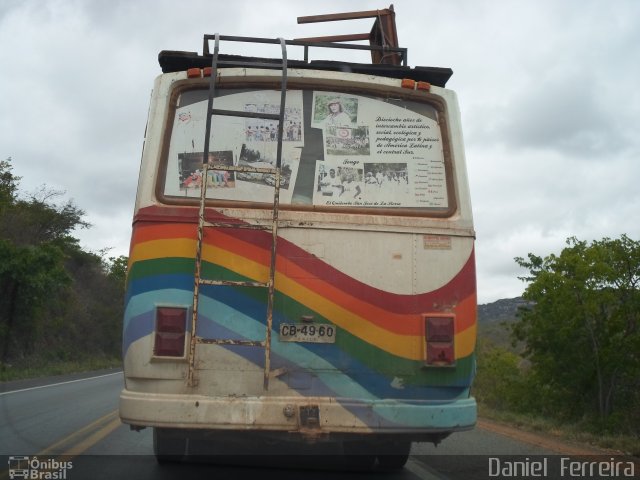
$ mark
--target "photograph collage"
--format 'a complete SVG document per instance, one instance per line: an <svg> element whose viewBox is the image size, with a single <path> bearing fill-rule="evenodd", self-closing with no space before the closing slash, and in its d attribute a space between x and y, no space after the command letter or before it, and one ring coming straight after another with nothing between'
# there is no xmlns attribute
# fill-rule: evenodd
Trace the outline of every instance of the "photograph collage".
<svg viewBox="0 0 640 480"><path fill-rule="evenodd" d="M294 90L288 92L282 130L280 200L282 204L299 203L320 206L447 208L446 176L439 129L436 121L412 110L371 98L323 91L306 92ZM278 120L247 117L213 116L208 162L207 197L223 200L273 203L275 177L272 173L251 171L228 171L225 166L242 166L269 170L276 167L278 151ZM207 101L198 101L176 109L165 181L165 196L198 197L203 180L202 161ZM216 99L217 108L269 114L279 114L280 92L260 90L230 94ZM322 141L321 149L316 144L312 150L323 154L305 161L315 164L299 171L312 178L299 179L298 174L305 141L317 142ZM303 94L312 95L306 127L322 133L305 136L305 114L303 106ZM296 182L308 189L311 184L314 191L296 190Z"/></svg>

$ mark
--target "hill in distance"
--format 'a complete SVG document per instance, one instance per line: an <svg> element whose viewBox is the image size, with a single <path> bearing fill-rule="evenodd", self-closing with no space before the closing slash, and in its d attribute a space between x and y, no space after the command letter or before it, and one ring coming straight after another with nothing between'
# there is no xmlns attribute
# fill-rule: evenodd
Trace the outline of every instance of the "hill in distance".
<svg viewBox="0 0 640 480"><path fill-rule="evenodd" d="M517 315L519 308L529 305L529 302L519 297L508 299L503 299L487 304L478 305L478 338L488 341L491 344L515 351L518 350L512 344L510 333L510 326L517 321Z"/></svg>
<svg viewBox="0 0 640 480"><path fill-rule="evenodd" d="M518 309L529 305L529 302L520 297L514 297L516 298L498 300L494 302L486 304L478 305L478 321L480 324L505 322L510 323L516 321Z"/></svg>

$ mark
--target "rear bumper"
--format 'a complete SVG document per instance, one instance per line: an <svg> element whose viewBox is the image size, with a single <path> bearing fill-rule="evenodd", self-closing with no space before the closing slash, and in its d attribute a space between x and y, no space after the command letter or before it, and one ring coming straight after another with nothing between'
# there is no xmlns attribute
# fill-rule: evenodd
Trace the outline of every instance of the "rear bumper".
<svg viewBox="0 0 640 480"><path fill-rule="evenodd" d="M164 394L135 392L125 389L120 396L120 416L123 422L138 427L151 427L187 429L281 432L318 436L333 434L397 434L413 437L417 440L423 435L454 432L473 428L476 422L477 412L475 398L470 398L444 403L415 402L407 403L395 400L360 400L325 397L272 397L268 396L250 397L215 397L199 395Z"/></svg>

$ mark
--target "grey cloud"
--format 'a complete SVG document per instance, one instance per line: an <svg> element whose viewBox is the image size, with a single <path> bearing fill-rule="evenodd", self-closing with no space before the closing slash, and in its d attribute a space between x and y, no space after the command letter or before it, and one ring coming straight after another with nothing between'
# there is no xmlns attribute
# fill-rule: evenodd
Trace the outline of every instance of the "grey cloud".
<svg viewBox="0 0 640 480"><path fill-rule="evenodd" d="M457 91L461 108L476 225L479 298L482 302L519 294L523 289L513 257L532 252L543 255L561 249L568 234L590 239L627 233L638 238L637 213L640 201L636 178L640 178L640 138L637 131L640 120L640 63L635 61L640 47L640 1L620 0L603 5L596 0L513 2L509 0L445 2L434 3L427 9L417 9L414 0L395 0L400 45L409 48L409 64L454 68L449 87ZM0 63L12 66L0 75L0 89L7 94L0 97L0 144L5 158L12 155L16 174L23 177L21 185L28 191L43 183L64 191L85 211L94 228L78 233L92 251L111 245L126 253L150 90L158 73L157 54L162 49L201 51L203 33L290 38L369 31L372 20L296 25L295 16L382 8L375 0L362 0L355 6L338 0L310 3L279 0L267 6L251 1L190 0L183 5L171 0L133 2L129 0L0 0L0 43L13 47L0 49ZM241 46L242 54L255 53Z"/></svg>
<svg viewBox="0 0 640 480"><path fill-rule="evenodd" d="M535 92L529 91L520 93L501 114L502 134L508 146L538 149L554 149L585 158L600 158L604 152L611 154L624 148L625 144L617 125L615 109L603 105L607 100L598 96L597 86L584 80L584 73L577 72L571 78L553 77L536 83Z"/></svg>

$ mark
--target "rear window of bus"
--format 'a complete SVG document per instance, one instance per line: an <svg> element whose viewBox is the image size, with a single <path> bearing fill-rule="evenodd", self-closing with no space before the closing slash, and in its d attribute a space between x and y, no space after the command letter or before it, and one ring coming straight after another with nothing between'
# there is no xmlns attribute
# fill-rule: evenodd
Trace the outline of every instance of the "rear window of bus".
<svg viewBox="0 0 640 480"><path fill-rule="evenodd" d="M368 94L321 89L294 89L287 91L282 134L280 206L285 209L325 211L347 211L381 214L448 216L455 210L451 166L446 130L443 126L444 107L437 102ZM173 94L168 120L157 193L164 203L197 203L203 179L202 171L208 88L185 88ZM208 164L223 166L275 167L278 149L278 121L230 116L213 116ZM275 180L273 174L224 170L211 167L207 176L207 197L213 205L272 208ZM279 114L280 90L224 88L218 90L214 108L220 109Z"/></svg>

